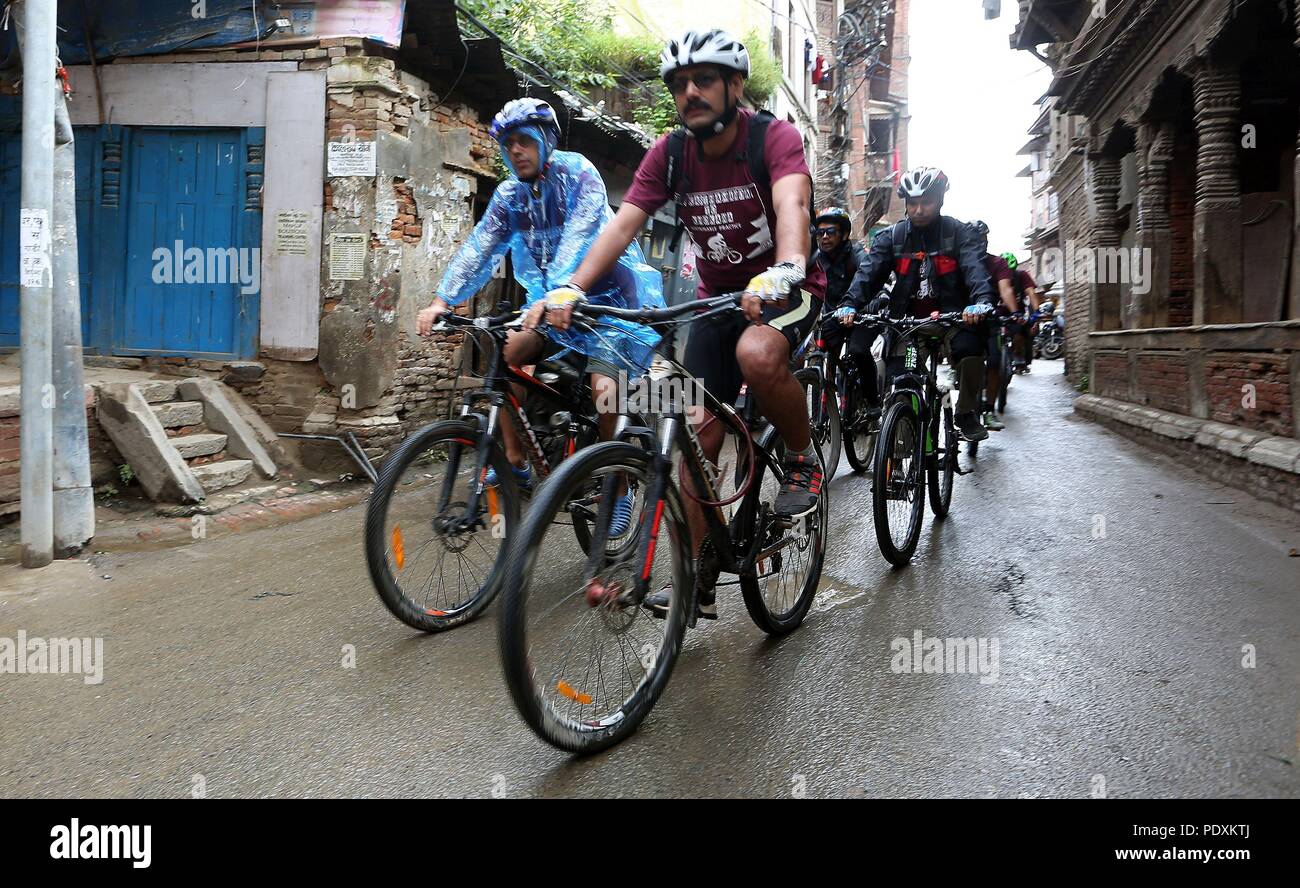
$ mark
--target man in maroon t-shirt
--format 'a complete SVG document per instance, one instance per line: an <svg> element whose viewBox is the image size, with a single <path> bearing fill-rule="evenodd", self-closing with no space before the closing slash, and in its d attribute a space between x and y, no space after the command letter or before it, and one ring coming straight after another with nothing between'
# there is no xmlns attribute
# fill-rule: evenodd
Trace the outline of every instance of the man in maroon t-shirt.
<svg viewBox="0 0 1300 888"><path fill-rule="evenodd" d="M680 219L693 243L701 280L700 297L743 291L742 312L696 321L687 344L684 366L721 402L732 402L745 382L786 444L785 482L776 498L775 511L796 518L815 510L824 476L812 442L805 393L789 369L790 355L820 317L826 277L820 268L806 269L810 246L811 177L799 132L790 123L756 115L740 107L750 63L745 47L723 31L690 31L664 47L660 67L686 131L680 178L671 183L667 174L671 135L662 136L644 158L613 222L599 236L567 286L551 293L551 323L566 326L575 300L598 279L642 230L651 213L675 198ZM698 570L700 616L716 618L713 589L717 570ZM762 177L753 176L746 154L751 126L764 126ZM699 435L707 457L715 462L723 439L719 423L703 426ZM697 503L686 502L696 553L707 527ZM647 597L646 604L660 616L667 610L666 594Z"/></svg>

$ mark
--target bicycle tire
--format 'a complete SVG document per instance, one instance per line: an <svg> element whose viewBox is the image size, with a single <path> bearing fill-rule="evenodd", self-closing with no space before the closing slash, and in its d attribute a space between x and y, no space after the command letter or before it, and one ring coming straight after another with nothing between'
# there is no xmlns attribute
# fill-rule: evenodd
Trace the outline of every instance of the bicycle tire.
<svg viewBox="0 0 1300 888"><path fill-rule="evenodd" d="M824 461L822 467L827 483L833 478L839 461L842 445L842 424L832 385L827 386L821 372L813 368L804 368L795 372L795 379L809 392L805 396L810 405L810 425L818 442Z"/></svg>
<svg viewBox="0 0 1300 888"><path fill-rule="evenodd" d="M950 407L944 406L940 420L937 425L941 437L936 442L936 452L927 463L927 483L930 507L937 520L943 520L948 514L950 509L959 443Z"/></svg>
<svg viewBox="0 0 1300 888"><path fill-rule="evenodd" d="M663 643L645 677L615 713L595 720L565 718L548 701L545 685L539 688L529 642L528 609L538 559L557 515L569 505L573 492L590 483L591 475L600 470L639 472L648 479L650 455L640 447L622 442L605 442L591 447L569 458L538 493L516 538L505 572L504 591L498 617L498 643L507 686L520 716L539 738L567 752L586 756L609 747L628 737L649 713L668 682L682 645L689 610L695 606L693 594L681 594L679 590L692 590L694 579L689 547L689 531L680 498L671 482L665 490L663 517L668 523L668 534L659 533L658 544L670 546L674 595L664 625ZM648 612L636 611L630 617L654 620Z"/></svg>
<svg viewBox="0 0 1300 888"><path fill-rule="evenodd" d="M814 519L796 523L795 527L811 525L810 538L803 550L810 552L807 571L789 608L779 612L773 612L760 582L760 565L740 574L740 586L747 611L755 624L768 635L777 636L788 634L801 624L809 611L817 590L824 561L829 509L827 488L824 482L819 494ZM781 486L783 474L779 469L786 448L774 428L767 428L757 445L768 453L759 472L743 502L750 522L764 515L763 496L768 495L774 498ZM792 547L787 546L767 559L779 570L786 560L783 554ZM776 541L767 539L773 527L758 528L762 536L760 545L766 546ZM763 481L768 475L776 482L773 489L765 491Z"/></svg>
<svg viewBox="0 0 1300 888"><path fill-rule="evenodd" d="M889 407L881 426L873 472L873 518L878 545L883 556L897 568L909 563L919 540L924 509L923 473L924 469L923 444L916 415L910 404L899 400ZM902 481L904 488L913 487L910 510L906 532L901 545L894 541L889 519L888 506L891 492L899 487L898 481L893 475L897 450L895 442L900 430L909 430L910 437L911 461L906 472L915 475L914 480L904 477ZM905 437L902 442L905 449L910 445Z"/></svg>
<svg viewBox="0 0 1300 888"><path fill-rule="evenodd" d="M501 482L495 489L504 528L499 529L501 544L492 566L477 590L466 600L451 608L427 606L428 602L417 602L402 589L389 562L389 542L394 543L394 563L401 572L405 560L403 538L399 524L391 531L387 525L397 486L408 468L440 441L458 442L466 448L462 457L474 458L474 448L481 432L477 426L459 419L430 424L407 438L384 462L374 489L368 501L364 528L364 543L368 572L379 598L393 615L407 625L425 632L441 632L474 619L489 605L500 589L511 533L519 521L519 496L512 472L503 452L494 444L489 453L490 462ZM460 471L460 466L451 466L451 470Z"/></svg>

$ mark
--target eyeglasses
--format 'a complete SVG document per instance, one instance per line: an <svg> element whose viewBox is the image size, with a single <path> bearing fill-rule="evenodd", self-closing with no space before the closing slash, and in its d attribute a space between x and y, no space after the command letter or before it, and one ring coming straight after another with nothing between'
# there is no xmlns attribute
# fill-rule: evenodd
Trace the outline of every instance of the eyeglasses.
<svg viewBox="0 0 1300 888"><path fill-rule="evenodd" d="M672 78L668 84L668 89L673 96L678 96L685 93L688 83L694 83L698 91L703 91L713 86L719 79L718 73L713 71L700 71L690 75L684 75Z"/></svg>
<svg viewBox="0 0 1300 888"><path fill-rule="evenodd" d="M830 227L826 228L818 228L816 231L818 237L828 237L839 233L840 229L837 227Z"/></svg>

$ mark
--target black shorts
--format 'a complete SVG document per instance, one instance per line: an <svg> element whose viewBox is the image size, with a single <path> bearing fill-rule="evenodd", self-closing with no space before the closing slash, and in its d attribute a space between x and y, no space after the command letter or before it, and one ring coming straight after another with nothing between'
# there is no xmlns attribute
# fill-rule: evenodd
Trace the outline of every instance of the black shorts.
<svg viewBox="0 0 1300 888"><path fill-rule="evenodd" d="M737 343L751 323L739 312L730 312L693 323L685 350L684 366L721 403L734 404L744 382L736 356ZM763 317L766 324L781 331L789 346L788 358L817 323L822 307L821 300L806 291L800 291L803 298L782 308L771 304L763 309Z"/></svg>

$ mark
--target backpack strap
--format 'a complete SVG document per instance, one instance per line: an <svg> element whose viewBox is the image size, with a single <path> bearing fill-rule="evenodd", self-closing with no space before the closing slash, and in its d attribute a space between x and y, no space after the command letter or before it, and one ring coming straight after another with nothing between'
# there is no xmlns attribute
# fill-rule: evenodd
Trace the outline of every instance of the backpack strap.
<svg viewBox="0 0 1300 888"><path fill-rule="evenodd" d="M903 256L906 239L906 234L903 229L907 220L901 220L893 226L891 234L893 256L896 261Z"/></svg>
<svg viewBox="0 0 1300 888"><path fill-rule="evenodd" d="M760 109L750 117L746 146L740 158L746 161L751 179L762 188L770 190L771 184L771 175L766 163L765 152L766 136L769 125L776 119L770 111ZM816 218L816 205L815 194L810 182L810 194L809 205L810 223L815 224Z"/></svg>
<svg viewBox="0 0 1300 888"><path fill-rule="evenodd" d="M680 217L680 206L677 199L689 191L689 180L686 176L684 162L688 135L685 129L679 127L669 134L667 142L666 184L668 194L675 204L674 231L669 248L672 253L676 254L684 227Z"/></svg>

